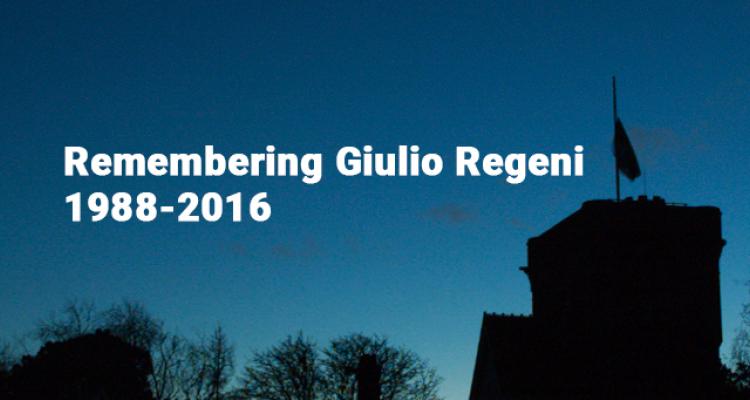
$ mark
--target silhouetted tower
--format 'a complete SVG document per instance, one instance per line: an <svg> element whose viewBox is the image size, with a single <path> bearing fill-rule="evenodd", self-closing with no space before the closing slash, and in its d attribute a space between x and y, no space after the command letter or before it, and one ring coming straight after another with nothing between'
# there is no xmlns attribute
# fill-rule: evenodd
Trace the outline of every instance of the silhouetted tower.
<svg viewBox="0 0 750 400"><path fill-rule="evenodd" d="M531 317L511 317L485 314L470 400L528 398L552 398L597 395L609 398L710 398L716 385L719 366L719 347L722 341L719 281L719 259L724 243L721 234L721 213L716 207L692 207L666 204L662 198L617 201L587 201L580 209L541 235L528 240L528 267L521 268L529 277L533 300Z"/></svg>
<svg viewBox="0 0 750 400"><path fill-rule="evenodd" d="M375 354L367 354L360 357L356 373L357 383L357 400L380 400L381 392L381 367L378 362Z"/></svg>

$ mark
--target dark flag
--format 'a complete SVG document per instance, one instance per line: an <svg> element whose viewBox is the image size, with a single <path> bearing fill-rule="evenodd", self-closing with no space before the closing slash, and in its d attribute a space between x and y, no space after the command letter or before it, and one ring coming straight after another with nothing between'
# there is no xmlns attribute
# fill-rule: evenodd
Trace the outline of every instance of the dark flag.
<svg viewBox="0 0 750 400"><path fill-rule="evenodd" d="M616 161L617 169L631 181L635 179L641 175L641 171L633 148L629 140L623 125L618 117L615 121L614 150Z"/></svg>

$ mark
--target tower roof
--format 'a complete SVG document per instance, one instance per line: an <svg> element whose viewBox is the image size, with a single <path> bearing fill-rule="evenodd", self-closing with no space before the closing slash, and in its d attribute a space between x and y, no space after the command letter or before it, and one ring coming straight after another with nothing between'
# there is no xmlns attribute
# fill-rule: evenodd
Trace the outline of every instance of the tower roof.
<svg viewBox="0 0 750 400"><path fill-rule="evenodd" d="M720 219L721 215L719 208L711 206L688 206L683 204L667 203L663 198L656 196L650 199L641 195L638 199L627 198L619 202L612 200L592 200L584 202L581 208L541 234L528 240L528 245L563 238L570 240L587 239L588 244L600 240L610 240L616 237L627 239L649 238L658 235L681 233L690 236L697 234L721 237Z"/></svg>

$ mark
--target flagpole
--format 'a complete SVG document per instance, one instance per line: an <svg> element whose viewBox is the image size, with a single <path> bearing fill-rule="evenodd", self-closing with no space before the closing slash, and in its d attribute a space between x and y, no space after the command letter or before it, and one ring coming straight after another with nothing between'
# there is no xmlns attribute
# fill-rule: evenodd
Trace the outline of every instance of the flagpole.
<svg viewBox="0 0 750 400"><path fill-rule="evenodd" d="M615 152L615 172L616 194L616 201L620 203L620 185L619 160ZM613 126L616 131L617 113L616 83L615 76L612 76L612 81L613 103Z"/></svg>

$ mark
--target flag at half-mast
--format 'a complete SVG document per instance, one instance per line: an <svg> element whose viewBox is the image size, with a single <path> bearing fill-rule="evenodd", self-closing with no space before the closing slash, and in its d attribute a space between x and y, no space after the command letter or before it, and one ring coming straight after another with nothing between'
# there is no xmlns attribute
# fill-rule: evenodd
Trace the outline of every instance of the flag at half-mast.
<svg viewBox="0 0 750 400"><path fill-rule="evenodd" d="M635 179L641 175L641 171L633 148L627 135L623 125L620 119L616 117L615 120L614 145L614 150L617 169L631 181Z"/></svg>

